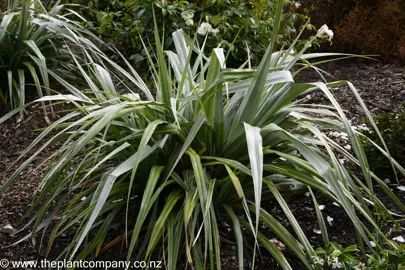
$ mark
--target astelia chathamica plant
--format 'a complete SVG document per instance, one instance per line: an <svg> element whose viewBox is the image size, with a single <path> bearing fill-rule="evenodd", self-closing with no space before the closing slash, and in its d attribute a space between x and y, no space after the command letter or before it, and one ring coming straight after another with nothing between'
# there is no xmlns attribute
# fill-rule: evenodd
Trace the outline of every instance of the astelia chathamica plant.
<svg viewBox="0 0 405 270"><path fill-rule="evenodd" d="M9 4L7 9L1 14L0 33L0 105L12 109L25 105L29 91L37 92L30 96L41 96L50 94L50 72L55 73L62 77L67 78L75 73L75 64L72 60L70 48L71 44L80 43L83 37L91 37L97 39L94 35L82 28L77 20L81 16L57 2L48 12L40 0L24 0L19 7L19 1L13 1L13 5Z"/></svg>
<svg viewBox="0 0 405 270"><path fill-rule="evenodd" d="M258 68L226 69L226 58L222 49L218 48L209 56L203 54L204 43L200 45L180 30L172 33L176 51L164 51L155 25L156 51L147 54L153 73L155 96L147 87L133 68L129 64L125 70L98 51L88 52L99 57L87 57L86 70L78 65L92 92L85 98L73 95L57 95L43 98L38 101L64 100L72 102L76 108L44 131L22 155L20 159L48 135L53 136L45 142L43 147L60 140L63 146L52 156L52 162L39 187L40 191L28 214L33 229L28 238L43 230L50 230L48 253L55 239L63 234L68 234L72 240L60 257L84 259L92 254L96 256L123 242L128 260L161 260L169 270L190 265L197 269L221 268L221 248L229 229L222 224L230 224L233 236L225 241L234 241L237 248L238 268L245 268L245 248L249 246L254 258L259 249L266 249L283 269L291 269L288 257L265 234L260 225L264 224L302 263L302 269L324 269L321 265L313 263L317 253L286 200L293 193L309 191L312 195L325 247L329 246L329 235L314 195L316 191L342 207L358 234L360 241L371 247L370 240L375 241L377 250L384 242L396 248L381 231L375 218L375 213L395 222L388 210L378 199L374 192L375 185L380 186L403 211L405 206L378 177L371 173L360 141L329 88L347 83L367 113L353 85L345 81L329 83L294 83L294 77L301 69L314 66L308 60L337 54L304 54L306 47L296 54L292 54L294 46L282 51L275 50L283 0L279 0L273 38ZM332 106L298 104L298 97L309 92L321 90L332 101ZM353 150L353 155L326 136L324 131L332 129L347 133ZM365 177L362 182L338 161L341 155L359 166ZM280 206L291 226L287 229L278 218L265 209L276 205ZM4 191L40 152L40 147L10 178L0 190ZM114 83L116 77L125 78L121 83ZM394 163L398 170L405 172L402 167ZM68 85L66 81L60 80L63 85Z"/></svg>

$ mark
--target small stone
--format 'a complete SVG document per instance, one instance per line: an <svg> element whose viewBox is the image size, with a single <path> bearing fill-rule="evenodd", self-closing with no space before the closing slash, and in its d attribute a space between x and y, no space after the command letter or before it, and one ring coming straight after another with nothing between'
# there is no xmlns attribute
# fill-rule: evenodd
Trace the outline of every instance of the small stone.
<svg viewBox="0 0 405 270"><path fill-rule="evenodd" d="M330 226L332 226L333 222L334 219L332 217L328 216L327 217L327 222L328 222Z"/></svg>
<svg viewBox="0 0 405 270"><path fill-rule="evenodd" d="M313 229L313 232L317 234L322 234L321 230L315 229Z"/></svg>
<svg viewBox="0 0 405 270"><path fill-rule="evenodd" d="M8 224L2 228L1 231L3 233L9 235L14 235L17 231L17 230L13 228L10 224Z"/></svg>

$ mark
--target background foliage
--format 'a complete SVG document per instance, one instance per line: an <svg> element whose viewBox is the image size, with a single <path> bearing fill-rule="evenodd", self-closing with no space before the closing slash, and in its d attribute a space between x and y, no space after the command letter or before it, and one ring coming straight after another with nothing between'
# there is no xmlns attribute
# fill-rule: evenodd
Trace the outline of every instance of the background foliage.
<svg viewBox="0 0 405 270"><path fill-rule="evenodd" d="M27 0L20 3L16 1L3 4L4 9L0 14L0 104L3 108L12 109L25 105L28 98L42 97L44 94L49 95L51 91L49 71L55 73L67 79L72 83L77 83L77 78L72 57L73 53L79 56L80 50L73 44L78 42L82 36L91 37L97 46L103 43L80 25L81 16L59 3L46 8L40 0Z"/></svg>
<svg viewBox="0 0 405 270"><path fill-rule="evenodd" d="M396 113L386 113L373 117L386 143L390 153L394 159L404 165L405 157L405 104L403 104L403 109ZM383 156L379 152L370 142L365 141L364 143L366 152L370 159L370 165L377 174L382 177L387 177L392 181L396 180L396 175L395 175L390 162ZM382 148L381 144L376 133L365 130L362 132ZM399 173L398 177L402 178ZM369 127L370 127L369 121L368 123Z"/></svg>
<svg viewBox="0 0 405 270"><path fill-rule="evenodd" d="M321 50L367 54L380 55L383 60L398 60L403 61L405 58L405 1L400 0L301 0L302 6L301 12L306 12L303 10L309 10L309 15L312 19L312 23L318 27L325 23L332 27L335 32L335 38L332 47L323 46Z"/></svg>
<svg viewBox="0 0 405 270"><path fill-rule="evenodd" d="M336 24L336 50L349 51L353 53L372 54L380 55L385 58L405 60L405 1L399 0L384 0L364 1L358 2L350 11L344 19Z"/></svg>
<svg viewBox="0 0 405 270"><path fill-rule="evenodd" d="M89 7L82 12L87 13L90 21L89 26L94 28L100 38L118 47L124 54L136 63L145 60L141 39L152 41L153 17L153 8L159 25L165 25L164 35L165 49L173 48L173 43L170 33L178 29L183 29L189 34L195 33L200 23L207 21L220 32L215 36L209 35L206 46L211 49L219 45L232 51L231 55L236 64L241 64L248 58L248 48L252 61L257 61L262 56L272 34L273 28L276 4L276 0L251 0L247 1L235 0L229 0L213 1L209 0L193 1L185 1L127 0L115 0L111 1L99 0L84 1L80 0L71 0ZM279 45L289 45L296 37L300 28L308 21L309 17L297 12L295 2L289 0L285 0L281 26L279 34ZM184 11L193 13L193 25L188 25L181 15ZM313 25L307 24L307 30L314 30ZM302 48L304 41L300 41L296 48ZM200 41L203 42L203 37L199 36Z"/></svg>

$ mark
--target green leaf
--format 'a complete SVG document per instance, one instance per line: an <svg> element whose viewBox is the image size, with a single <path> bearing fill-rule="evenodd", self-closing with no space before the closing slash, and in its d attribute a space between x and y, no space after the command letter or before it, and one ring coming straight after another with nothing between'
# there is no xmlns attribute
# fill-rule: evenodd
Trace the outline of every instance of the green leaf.
<svg viewBox="0 0 405 270"><path fill-rule="evenodd" d="M168 220L168 217L173 208L177 202L182 196L182 194L178 193L170 193L169 197L168 197L159 217L153 229L153 233L150 240L149 239L149 244L146 253L146 258L148 258L155 247L159 240L162 236L165 225L165 224Z"/></svg>
<svg viewBox="0 0 405 270"><path fill-rule="evenodd" d="M236 241L238 252L238 265L239 269L244 269L244 260L243 253L244 249L243 242L243 237L240 223L238 218L233 210L230 206L226 205L224 205L225 210L227 211L231 218L234 226L233 226L235 234Z"/></svg>
<svg viewBox="0 0 405 270"><path fill-rule="evenodd" d="M163 166L154 166L151 170L147 183L146 187L144 191L140 208L133 231L132 237L130 243L127 256L127 261L129 261L135 247L144 222L149 212L153 202L152 200L152 196L159 178L164 168Z"/></svg>

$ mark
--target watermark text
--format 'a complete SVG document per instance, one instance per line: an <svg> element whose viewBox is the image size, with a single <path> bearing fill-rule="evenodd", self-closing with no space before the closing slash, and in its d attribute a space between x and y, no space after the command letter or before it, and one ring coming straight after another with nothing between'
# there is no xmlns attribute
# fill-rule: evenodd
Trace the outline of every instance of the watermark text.
<svg viewBox="0 0 405 270"><path fill-rule="evenodd" d="M150 262L142 261L86 261L82 260L76 261L63 260L55 261L44 259L40 260L22 261L13 261L5 259L0 259L0 268L9 268L26 269L24 268L38 269L42 268L47 269L64 269L68 268L83 269L143 269L156 269L163 268L162 261L148 261Z"/></svg>

